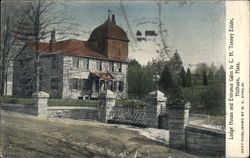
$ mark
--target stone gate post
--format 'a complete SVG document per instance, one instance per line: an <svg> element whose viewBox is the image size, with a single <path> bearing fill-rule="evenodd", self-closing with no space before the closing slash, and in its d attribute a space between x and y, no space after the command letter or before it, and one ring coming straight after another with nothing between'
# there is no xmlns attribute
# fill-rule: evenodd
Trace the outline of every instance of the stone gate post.
<svg viewBox="0 0 250 158"><path fill-rule="evenodd" d="M37 116L39 117L43 117L47 118L47 104L49 96L49 94L42 91L38 91L40 92L33 93L32 95L34 103L34 105L37 109Z"/></svg>
<svg viewBox="0 0 250 158"><path fill-rule="evenodd" d="M108 119L109 119L110 115L109 115L114 106L115 106L116 96L112 91L108 90L106 91L102 91L100 94L100 98L101 102L99 108L99 121L102 122L107 123Z"/></svg>
<svg viewBox="0 0 250 158"><path fill-rule="evenodd" d="M159 118L161 108L166 107L166 103L167 99L164 95L164 93L163 93L158 90L154 90L146 95L145 99L146 103L146 125L147 127L158 128L158 116Z"/></svg>
<svg viewBox="0 0 250 158"><path fill-rule="evenodd" d="M189 119L189 114L190 104L189 102L187 103L178 103L170 104L169 107L169 144L171 148L173 148L183 150L185 149L185 127L188 123Z"/></svg>

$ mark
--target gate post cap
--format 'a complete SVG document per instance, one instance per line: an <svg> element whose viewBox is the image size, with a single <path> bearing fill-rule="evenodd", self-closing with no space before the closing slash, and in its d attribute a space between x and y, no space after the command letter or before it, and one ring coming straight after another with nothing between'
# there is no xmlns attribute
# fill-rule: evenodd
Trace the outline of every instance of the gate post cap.
<svg viewBox="0 0 250 158"><path fill-rule="evenodd" d="M146 98L157 98L159 100L163 101L167 101L167 99L164 94L164 93L158 90L153 90L155 91L152 91L146 95Z"/></svg>
<svg viewBox="0 0 250 158"><path fill-rule="evenodd" d="M113 99L116 98L116 95L111 91L107 89L108 90L101 91L100 96L102 98L109 98Z"/></svg>
<svg viewBox="0 0 250 158"><path fill-rule="evenodd" d="M36 92L32 94L32 97L37 98L49 98L49 94L45 92L41 91L37 92Z"/></svg>
<svg viewBox="0 0 250 158"><path fill-rule="evenodd" d="M169 104L169 108L172 109L183 109L184 110L192 108L191 107L191 106L190 102L185 102L187 103L181 102L175 102L177 103Z"/></svg>

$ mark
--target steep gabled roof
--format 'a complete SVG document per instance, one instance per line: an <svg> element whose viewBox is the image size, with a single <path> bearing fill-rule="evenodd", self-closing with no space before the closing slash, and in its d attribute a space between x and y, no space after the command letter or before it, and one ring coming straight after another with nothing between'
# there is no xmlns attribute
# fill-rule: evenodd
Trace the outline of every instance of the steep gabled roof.
<svg viewBox="0 0 250 158"><path fill-rule="evenodd" d="M107 59L107 57L97 52L96 52L89 47L87 42L85 41L70 39L71 40L67 40L51 43L41 42L40 41L38 50L41 51L45 52L60 53L67 54L75 56L91 57L98 58ZM34 42L30 42L28 45L34 50L36 49L36 46Z"/></svg>

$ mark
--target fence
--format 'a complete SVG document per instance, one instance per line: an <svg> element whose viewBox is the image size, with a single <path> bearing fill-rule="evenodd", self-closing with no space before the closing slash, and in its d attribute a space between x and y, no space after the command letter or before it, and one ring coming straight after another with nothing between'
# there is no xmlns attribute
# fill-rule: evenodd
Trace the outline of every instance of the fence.
<svg viewBox="0 0 250 158"><path fill-rule="evenodd" d="M115 106L111 111L109 115L109 118L112 118L107 121L110 123L128 124L133 125L145 127L146 125L146 112L145 107L139 107L131 106L129 107Z"/></svg>
<svg viewBox="0 0 250 158"><path fill-rule="evenodd" d="M223 156L225 153L225 131L213 130L206 128L188 125L190 104L177 103L166 106L166 99L162 93L158 91L154 91L148 94L145 98L145 102L146 106L142 107L132 106L126 106L124 107L115 105L116 99L113 93L108 91L100 98L101 101L97 108L85 107L47 107L47 101L48 95L43 92L34 95L34 105L27 106L23 105L9 105L9 106L1 104L0 109L13 110L19 112L32 113L44 117L49 117L66 118L82 120L92 120L104 122L122 123L127 124L138 125L138 126L169 129L169 141L170 147L188 151L195 154L214 156ZM27 111L27 109L32 109L32 111Z"/></svg>

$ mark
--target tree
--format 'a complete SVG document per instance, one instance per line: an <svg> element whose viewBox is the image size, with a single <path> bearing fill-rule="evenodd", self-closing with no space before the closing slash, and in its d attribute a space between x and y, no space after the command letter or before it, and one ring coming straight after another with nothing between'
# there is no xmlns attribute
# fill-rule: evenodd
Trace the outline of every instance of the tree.
<svg viewBox="0 0 250 158"><path fill-rule="evenodd" d="M186 75L186 86L188 87L192 86L192 77L190 69L188 67Z"/></svg>
<svg viewBox="0 0 250 158"><path fill-rule="evenodd" d="M213 62L210 67L208 69L208 79L213 80L215 76L216 71L216 67Z"/></svg>
<svg viewBox="0 0 250 158"><path fill-rule="evenodd" d="M183 94L180 87L177 82L175 77L172 74L167 65L166 65L160 79L160 84L162 89L166 94L168 98L169 102L174 102L175 100L179 100L184 99L183 96Z"/></svg>
<svg viewBox="0 0 250 158"><path fill-rule="evenodd" d="M184 88L187 84L186 73L184 69L184 67L182 67L182 68L179 75L182 88L183 86Z"/></svg>
<svg viewBox="0 0 250 158"><path fill-rule="evenodd" d="M204 85L208 85L208 81L207 74L206 70L204 68L203 72L202 76L203 74L202 83Z"/></svg>
<svg viewBox="0 0 250 158"><path fill-rule="evenodd" d="M201 99L203 106L203 108L207 110L208 111L210 115L218 115L225 114L225 85L223 84L219 84L215 85L211 85L207 86L206 90L204 90L201 94Z"/></svg>
<svg viewBox="0 0 250 158"><path fill-rule="evenodd" d="M45 39L49 37L53 28L56 28L56 30L60 35L59 40L64 38L68 35L71 34L73 35L74 33L69 31L74 31L72 30L78 26L72 22L72 17L66 13L66 8L61 4L63 3L56 3L55 1L39 0L35 0L30 2L30 6L23 9L25 16L27 16L31 26L33 27L34 34L35 40L34 42L35 46L35 51L34 49L35 57L34 63L35 67L35 72L34 76L35 80L35 92L39 91L40 87L40 78L39 80L40 72L40 56L44 53L40 48L40 42Z"/></svg>
<svg viewBox="0 0 250 158"><path fill-rule="evenodd" d="M128 68L128 73L127 77L128 81L128 94L142 97L150 91L154 89L154 85L152 81L153 76L155 73L155 68L151 66L148 65L143 67L135 60L131 60L129 63Z"/></svg>
<svg viewBox="0 0 250 158"><path fill-rule="evenodd" d="M220 79L223 80L225 79L225 71L223 66L221 65L219 69L217 71L215 76Z"/></svg>
<svg viewBox="0 0 250 158"><path fill-rule="evenodd" d="M27 20L22 11L21 12L21 8L25 6L24 4L14 0L8 0L10 1L6 1L2 2L1 11L1 39L0 60L0 95L6 95L7 90L7 83L8 69L13 59L25 49L25 43L21 42L19 38L20 33L16 30L23 29L24 25L23 25Z"/></svg>

